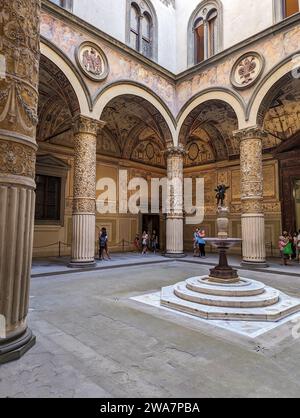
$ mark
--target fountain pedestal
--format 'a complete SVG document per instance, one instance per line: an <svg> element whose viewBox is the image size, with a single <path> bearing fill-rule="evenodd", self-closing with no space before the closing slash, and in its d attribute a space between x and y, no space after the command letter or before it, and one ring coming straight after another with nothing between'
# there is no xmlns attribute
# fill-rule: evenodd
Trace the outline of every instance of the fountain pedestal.
<svg viewBox="0 0 300 418"><path fill-rule="evenodd" d="M209 281L215 283L236 283L240 281L240 278L237 271L232 268L228 263L227 254L228 249L229 249L235 245L242 243L240 239L218 239L213 238L211 239L207 239L206 241L216 247L219 251L219 264L214 268L210 270Z"/></svg>

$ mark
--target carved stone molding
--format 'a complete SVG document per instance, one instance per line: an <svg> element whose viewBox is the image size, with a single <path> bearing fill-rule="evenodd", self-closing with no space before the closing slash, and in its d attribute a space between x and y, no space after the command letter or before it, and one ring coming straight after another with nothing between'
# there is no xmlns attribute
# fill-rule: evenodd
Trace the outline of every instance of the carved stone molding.
<svg viewBox="0 0 300 418"><path fill-rule="evenodd" d="M241 142L245 140L252 139L254 138L263 140L263 139L267 137L267 134L260 126L256 125L258 126L254 126L236 131L233 132L234 139L235 138Z"/></svg>
<svg viewBox="0 0 300 418"><path fill-rule="evenodd" d="M105 124L105 122L96 120L82 115L77 115L73 120L73 127L74 135L81 134L86 134L95 135L95 136L104 128Z"/></svg>
<svg viewBox="0 0 300 418"><path fill-rule="evenodd" d="M186 154L186 152L183 146L179 145L179 146L168 148L165 152L166 157L179 156L184 157Z"/></svg>

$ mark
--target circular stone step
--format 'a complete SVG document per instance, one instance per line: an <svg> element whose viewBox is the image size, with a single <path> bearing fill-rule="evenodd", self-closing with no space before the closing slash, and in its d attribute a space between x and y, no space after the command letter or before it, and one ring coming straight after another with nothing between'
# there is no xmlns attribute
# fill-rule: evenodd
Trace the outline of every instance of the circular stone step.
<svg viewBox="0 0 300 418"><path fill-rule="evenodd" d="M196 277L186 280L186 288L192 291L209 295L222 296L234 297L247 296L256 296L265 293L265 285L262 283L241 278L241 282L234 284L218 284L209 282L208 277L204 276L205 277Z"/></svg>
<svg viewBox="0 0 300 418"><path fill-rule="evenodd" d="M178 284L174 288L174 294L179 298L190 302L197 303L203 305L219 307L238 308L259 308L273 305L279 302L279 298L280 294L277 290L267 287L265 287L264 293L259 295L253 296L241 296L237 297L229 296L222 296L210 295L193 291L188 289L186 285L186 281Z"/></svg>

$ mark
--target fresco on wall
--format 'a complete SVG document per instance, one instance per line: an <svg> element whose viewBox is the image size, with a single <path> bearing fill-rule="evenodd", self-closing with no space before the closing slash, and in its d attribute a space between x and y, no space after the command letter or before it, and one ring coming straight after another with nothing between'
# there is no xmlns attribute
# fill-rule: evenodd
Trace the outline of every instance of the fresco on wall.
<svg viewBox="0 0 300 418"><path fill-rule="evenodd" d="M136 82L144 85L158 95L164 101L171 111L175 112L175 83L162 73L159 73L135 59L130 55L116 48L116 50L106 42L99 39L97 41L84 33L74 29L64 22L57 19L43 11L41 17L41 34L67 55L76 66L75 58L76 52L76 48L80 46L83 41L90 41L98 44L106 56L108 60L110 71L105 81L94 82L85 77L85 81L89 88L91 96L96 96L105 86L114 82L128 80L126 81Z"/></svg>
<svg viewBox="0 0 300 418"><path fill-rule="evenodd" d="M213 64L209 65L200 72L194 72L177 83L177 111L180 111L187 101L201 91L214 87L226 87L233 90L230 81L230 75L235 62L245 53L251 50L255 51L265 58L265 66L263 76L265 75L276 65L295 52L300 50L300 27L287 29L284 33L277 33L257 41L255 45L251 45ZM248 89L239 92L246 102L249 101L257 84L256 83Z"/></svg>

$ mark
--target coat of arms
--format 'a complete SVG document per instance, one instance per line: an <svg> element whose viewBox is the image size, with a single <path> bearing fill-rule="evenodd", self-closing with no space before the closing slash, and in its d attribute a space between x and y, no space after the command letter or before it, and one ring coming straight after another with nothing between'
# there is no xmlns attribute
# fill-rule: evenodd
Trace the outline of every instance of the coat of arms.
<svg viewBox="0 0 300 418"><path fill-rule="evenodd" d="M97 45L88 42L84 42L77 50L76 55L77 61L80 67L87 76L92 79L96 81L101 80L107 77L108 73L108 63L106 57L102 51Z"/></svg>
<svg viewBox="0 0 300 418"><path fill-rule="evenodd" d="M249 87L257 81L261 75L264 67L264 58L259 54L255 52L249 52L238 59L233 68L231 74L231 82L235 87L240 89Z"/></svg>

